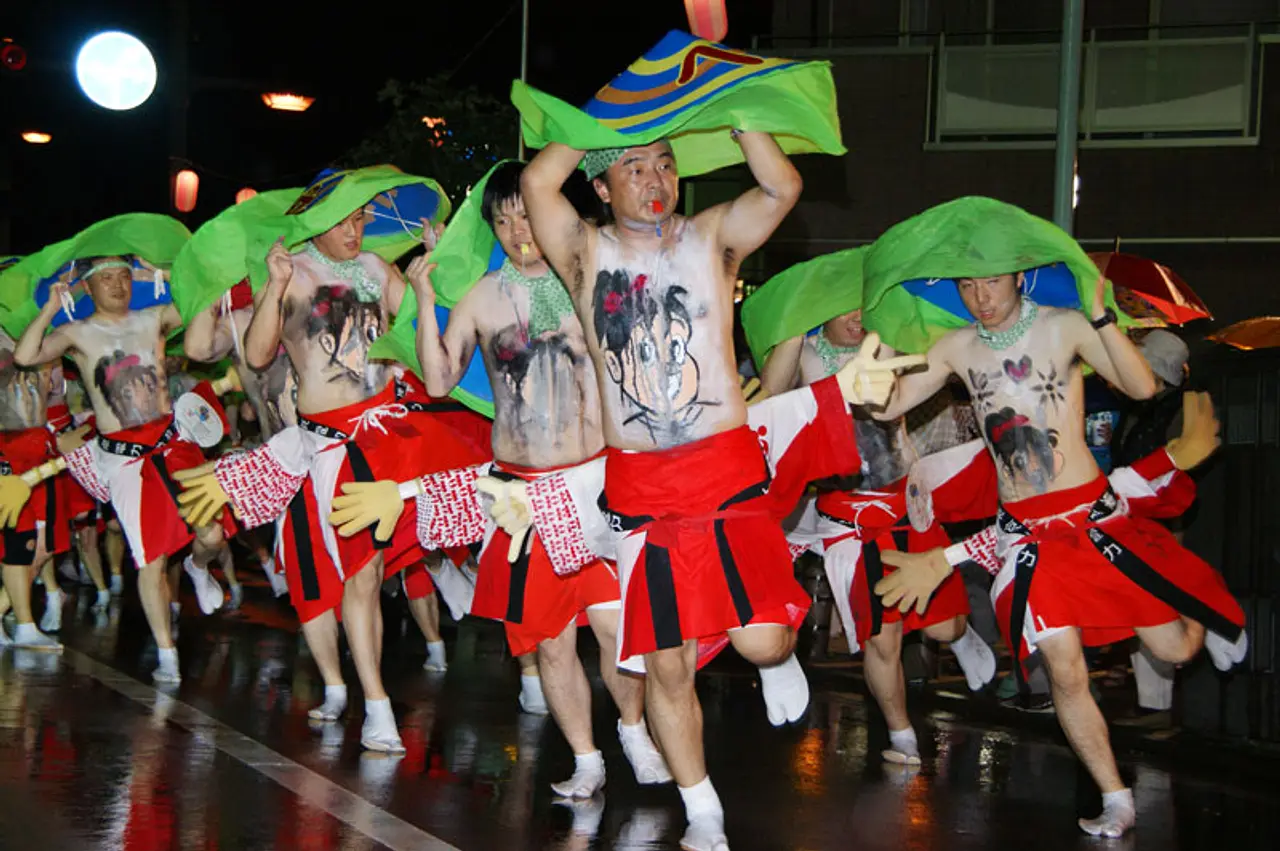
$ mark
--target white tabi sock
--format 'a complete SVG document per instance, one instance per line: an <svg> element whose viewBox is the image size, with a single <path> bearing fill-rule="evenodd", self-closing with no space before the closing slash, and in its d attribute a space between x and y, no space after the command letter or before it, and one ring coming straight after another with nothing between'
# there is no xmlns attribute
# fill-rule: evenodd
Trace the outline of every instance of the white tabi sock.
<svg viewBox="0 0 1280 851"><path fill-rule="evenodd" d="M982 639L970 625L966 624L965 634L949 644L966 678L970 691L979 691L994 678L996 671L996 659L992 650Z"/></svg>
<svg viewBox="0 0 1280 851"><path fill-rule="evenodd" d="M178 683L181 679L179 665L178 652L176 647L158 648L158 665L153 674L153 678L156 682L169 683Z"/></svg>
<svg viewBox="0 0 1280 851"><path fill-rule="evenodd" d="M729 851L724 829L724 814L722 805L709 776L691 787L679 787L689 825L680 843L681 848L691 851Z"/></svg>
<svg viewBox="0 0 1280 851"><path fill-rule="evenodd" d="M605 768L601 752L597 750L586 754L575 755L575 769L573 775L566 781L552 784L551 788L557 795L564 798L579 799L589 798L604 787L606 778Z"/></svg>
<svg viewBox="0 0 1280 851"><path fill-rule="evenodd" d="M804 671L794 653L777 665L760 667L761 689L769 721L775 727L798 721L807 709L810 701L810 690Z"/></svg>
<svg viewBox="0 0 1280 851"><path fill-rule="evenodd" d="M404 748L399 735L390 701L386 698L380 700L365 700L366 718L363 725L361 742L363 747L369 750L392 753L404 753Z"/></svg>
<svg viewBox="0 0 1280 851"><path fill-rule="evenodd" d="M521 691L519 702L521 709L527 713L537 715L546 715L549 711L543 692L540 677L536 675L521 675Z"/></svg>
<svg viewBox="0 0 1280 851"><path fill-rule="evenodd" d="M618 726L619 738L626 756L633 769L638 783L642 785L650 785L668 783L673 779L662 755L658 750L650 737L644 719L634 725L624 725L619 719Z"/></svg>
<svg viewBox="0 0 1280 851"><path fill-rule="evenodd" d="M909 727L903 730L895 731L889 731L890 748L882 752L882 757L888 762L907 765L920 765L921 761L916 734L913 728Z"/></svg>
<svg viewBox="0 0 1280 851"><path fill-rule="evenodd" d="M424 670L435 672L443 672L447 670L447 664L445 647L445 643L442 641L430 641L426 642L427 658L424 666Z"/></svg>
<svg viewBox="0 0 1280 851"><path fill-rule="evenodd" d="M346 708L348 700L348 691L345 683L336 686L326 685L324 689L324 699L321 705L309 710L308 715L312 720L321 721L335 721L342 715Z"/></svg>
<svg viewBox="0 0 1280 851"><path fill-rule="evenodd" d="M1127 788L1118 791L1102 794L1103 812L1095 819L1079 819L1078 824L1083 831L1092 836L1100 836L1108 838L1120 838L1130 829L1134 827L1136 822L1136 810L1132 790Z"/></svg>
<svg viewBox="0 0 1280 851"><path fill-rule="evenodd" d="M1230 642L1224 637L1212 631L1206 631L1205 638L1205 649L1209 654L1214 665L1219 670L1225 672L1229 671L1237 664L1243 661L1247 654L1248 648L1248 641L1247 634L1243 629L1235 642Z"/></svg>
<svg viewBox="0 0 1280 851"><path fill-rule="evenodd" d="M56 639L41 632L34 623L16 624L14 635L13 644L21 648L57 652L62 651L62 645Z"/></svg>

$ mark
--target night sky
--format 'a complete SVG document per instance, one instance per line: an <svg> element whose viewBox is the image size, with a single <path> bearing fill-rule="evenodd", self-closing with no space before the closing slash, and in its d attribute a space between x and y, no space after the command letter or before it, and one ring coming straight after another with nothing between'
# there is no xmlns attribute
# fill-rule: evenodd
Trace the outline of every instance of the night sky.
<svg viewBox="0 0 1280 851"><path fill-rule="evenodd" d="M186 157L201 176L199 206L185 219L192 229L230 203L243 185L263 189L302 184L382 124L387 115L375 96L387 78L418 79L446 71L459 85L475 85L504 100L520 68L520 0L462 0L455 2L298 3L275 0L188 0L190 25L187 43L192 86L187 123ZM171 13L177 0L93 2L82 0L13 1L0 5L0 35L21 44L31 57L24 72L0 72L0 174L10 175L11 251L25 254L110 215L133 211L174 212L169 200L169 161L174 149L170 104L175 56ZM682 0L619 3L614 0L531 0L529 81L573 103L580 103L670 30L687 27ZM137 110L120 114L96 107L78 90L71 67L83 40L103 29L123 29L143 39L155 54L161 78L156 94ZM747 45L753 33L768 30L769 0L730 2L730 44ZM263 90L297 89L318 99L304 114L273 112L260 103ZM47 146L26 145L18 136L25 128L52 132L55 141ZM514 153L516 127L509 138Z"/></svg>

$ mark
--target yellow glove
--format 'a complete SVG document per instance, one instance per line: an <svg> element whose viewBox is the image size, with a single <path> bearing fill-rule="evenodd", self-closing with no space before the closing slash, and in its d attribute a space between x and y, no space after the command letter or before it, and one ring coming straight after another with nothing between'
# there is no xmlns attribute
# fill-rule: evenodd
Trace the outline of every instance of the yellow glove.
<svg viewBox="0 0 1280 851"><path fill-rule="evenodd" d="M1216 417L1210 395L1203 392L1188 392L1183 394L1183 421L1181 434L1165 446L1177 469L1185 471L1201 464L1221 446L1220 423Z"/></svg>
<svg viewBox="0 0 1280 851"><path fill-rule="evenodd" d="M886 609L897 605L899 611L905 614L914 606L917 614L922 615L927 608L932 594L952 572L952 566L947 562L944 549L937 548L923 553L910 553L886 549L881 551L882 562L897 569L878 582L873 592L880 597Z"/></svg>
<svg viewBox="0 0 1280 851"><path fill-rule="evenodd" d="M329 523L337 528L340 535L350 537L376 523L374 535L379 542L389 540L404 509L404 498L401 494L399 484L391 480L347 483L342 486L343 495L333 497L332 510L329 516Z"/></svg>
<svg viewBox="0 0 1280 851"><path fill-rule="evenodd" d="M882 361L876 357L881 344L878 334L873 332L866 336L857 354L837 372L837 380L844 398L851 404L861 406L868 405L882 407L888 402L897 378L894 370L912 368L928 363L925 355L911 355L887 358Z"/></svg>
<svg viewBox="0 0 1280 851"><path fill-rule="evenodd" d="M223 377L210 383L215 395L220 396L233 391L242 391L243 387L237 371L235 367L230 367Z"/></svg>
<svg viewBox="0 0 1280 851"><path fill-rule="evenodd" d="M16 527L19 515L31 495L31 487L19 476L5 475L0 477L0 527Z"/></svg>
<svg viewBox="0 0 1280 851"><path fill-rule="evenodd" d="M489 509L490 515L498 526L511 537L508 553L508 562L515 562L519 557L532 527L532 512L527 493L527 483L520 480L506 481L487 476L477 478L476 485L477 492L490 496L493 501Z"/></svg>
<svg viewBox="0 0 1280 851"><path fill-rule="evenodd" d="M194 528L201 528L212 523L229 501L229 497L218 482L214 474L215 462L210 462L203 465L174 473L172 478L182 484L184 491L177 499L180 514L187 523Z"/></svg>
<svg viewBox="0 0 1280 851"><path fill-rule="evenodd" d="M58 435L56 439L59 454L66 455L82 447L86 441L87 434L93 428L88 423L77 428Z"/></svg>

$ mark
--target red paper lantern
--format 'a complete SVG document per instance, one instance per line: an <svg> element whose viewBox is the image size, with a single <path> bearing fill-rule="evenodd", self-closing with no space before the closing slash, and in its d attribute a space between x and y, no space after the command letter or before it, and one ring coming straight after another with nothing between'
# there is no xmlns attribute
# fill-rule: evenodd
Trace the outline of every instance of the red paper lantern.
<svg viewBox="0 0 1280 851"><path fill-rule="evenodd" d="M174 205L180 212L187 213L191 212L196 205L199 185L199 176L193 171L189 169L184 169L175 174L174 185Z"/></svg>
<svg viewBox="0 0 1280 851"><path fill-rule="evenodd" d="M254 197L258 194L256 190L246 186L238 191L235 196L235 203L240 204Z"/></svg>
<svg viewBox="0 0 1280 851"><path fill-rule="evenodd" d="M27 63L27 55L25 49L5 38L5 43L0 48L0 66L10 71L20 71L24 69Z"/></svg>
<svg viewBox="0 0 1280 851"><path fill-rule="evenodd" d="M684 0L691 33L700 38L716 42L722 41L727 34L728 24L725 0Z"/></svg>

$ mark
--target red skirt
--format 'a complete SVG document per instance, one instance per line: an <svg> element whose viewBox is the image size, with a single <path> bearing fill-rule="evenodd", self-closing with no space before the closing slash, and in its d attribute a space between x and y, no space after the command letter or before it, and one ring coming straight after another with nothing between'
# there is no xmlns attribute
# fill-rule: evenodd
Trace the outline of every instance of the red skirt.
<svg viewBox="0 0 1280 851"><path fill-rule="evenodd" d="M1022 646L1022 654L1029 653L1037 640L1062 629L1079 628L1086 647L1109 644L1134 636L1134 628L1158 626L1186 616L1233 641L1244 626L1244 613L1217 571L1181 545L1167 528L1145 517L1113 515L1096 523L1089 522L1089 513L1108 490L1107 480L1101 476L1089 484L1008 504L1004 510L1030 532L1006 558L1006 565L997 580L996 612L1009 647Z"/></svg>
<svg viewBox="0 0 1280 851"><path fill-rule="evenodd" d="M50 555L67 551L70 546L69 516L67 506L71 475L63 473L45 480L33 488L30 496L19 515L16 527L0 529L0 564L28 566L33 563L38 541L42 540L45 551ZM0 463L11 475L20 475L58 456L55 438L45 427L0 432Z"/></svg>
<svg viewBox="0 0 1280 851"><path fill-rule="evenodd" d="M431 596L435 593L435 585L424 560L405 569L402 576L406 597L410 600L422 599ZM446 558L453 562L455 566L460 567L465 563L470 553L466 547L452 547L440 552Z"/></svg>
<svg viewBox="0 0 1280 851"><path fill-rule="evenodd" d="M605 486L606 509L617 527L631 533L619 546L619 565L623 579L623 614L619 630L620 660L682 645L693 638L723 647L726 631L752 624L785 624L795 627L802 621L811 601L794 577L790 555L773 500L768 495L769 475L757 436L745 426L669 450L642 452L608 451ZM700 653L700 664L710 659L710 653Z"/></svg>
<svg viewBox="0 0 1280 851"><path fill-rule="evenodd" d="M503 621L512 655L519 656L535 650L539 642L558 636L570 623L587 624L586 611L588 607L617 602L621 593L615 566L605 560L595 560L574 574L562 575L556 573L540 539L534 534L514 564L507 560L511 538L500 528L493 531L480 555L476 587L471 615ZM531 468L495 461L493 472L531 481L562 468Z"/></svg>
<svg viewBox="0 0 1280 851"><path fill-rule="evenodd" d="M196 444L174 437L161 445L157 445L172 425L172 417L166 417L143 425L100 436L97 454L101 471L110 491L112 506L127 540L136 565L140 568L154 561L171 556L186 547L195 536L179 514L176 499L183 489L172 479L173 473L206 463L203 450ZM148 448L141 456L135 457L110 451L105 447L114 443L132 444ZM230 511L223 511L220 521L227 537L234 535L235 527Z"/></svg>
<svg viewBox="0 0 1280 851"><path fill-rule="evenodd" d="M881 553L885 549L917 553L951 545L951 541L940 524L935 523L921 533L904 521L906 513L905 479L883 494L867 494L856 492L829 492L818 497L817 508L821 514L844 524L858 524L862 530L855 534L863 540L862 552L849 594L849 604L855 623L855 636L860 646L879 632L883 624L902 622L904 635L933 625L948 622L971 611L962 576L953 571L935 592L923 614L917 614L913 608L906 616L895 607L884 607L874 590L877 583L896 569L882 562ZM830 539L829 546L844 537Z"/></svg>

